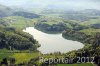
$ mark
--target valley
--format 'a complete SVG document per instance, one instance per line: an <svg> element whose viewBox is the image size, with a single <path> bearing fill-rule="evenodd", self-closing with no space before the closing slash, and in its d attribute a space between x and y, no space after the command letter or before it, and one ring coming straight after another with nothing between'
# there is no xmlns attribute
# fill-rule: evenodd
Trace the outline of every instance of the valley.
<svg viewBox="0 0 100 66"><path fill-rule="evenodd" d="M50 65L57 66L66 66L66 65L70 66L74 65L72 66L93 66L93 64L100 65L99 60L100 62L100 10L94 9L87 9L76 11L78 10L64 10L58 11L58 9L54 9L42 10L40 12L36 13L32 11L27 11L21 10L19 9L18 11L10 8L11 7L0 5L0 62L1 62L6 58L9 64L14 64L18 66L34 66L32 65L41 66L52 66ZM45 61L48 63L43 62L39 63L39 57L50 58L56 59L59 58L72 58L75 60L70 64L71 63L66 64L60 63L53 63L49 64L48 62L49 60ZM77 57L94 57L94 63L88 62L87 60L83 63L78 64L77 61ZM26 32L25 30L26 28Z"/></svg>

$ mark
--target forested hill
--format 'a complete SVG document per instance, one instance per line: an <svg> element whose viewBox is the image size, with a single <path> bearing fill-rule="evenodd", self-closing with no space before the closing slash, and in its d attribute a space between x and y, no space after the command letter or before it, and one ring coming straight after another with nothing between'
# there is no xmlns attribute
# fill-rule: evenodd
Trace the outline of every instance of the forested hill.
<svg viewBox="0 0 100 66"><path fill-rule="evenodd" d="M19 11L17 12L15 12L11 15L17 16L21 16L27 18L32 18L30 19L35 18L39 18L40 16L36 14L32 13L25 12Z"/></svg>
<svg viewBox="0 0 100 66"><path fill-rule="evenodd" d="M17 29L13 27L9 27L9 23L7 24L8 23L4 21L6 20L0 19L0 49L6 48L6 49L10 50L11 47L13 51L14 50L27 50L31 49L32 50L37 50L37 49L39 46L38 42L30 35L27 33L26 33L19 29Z"/></svg>

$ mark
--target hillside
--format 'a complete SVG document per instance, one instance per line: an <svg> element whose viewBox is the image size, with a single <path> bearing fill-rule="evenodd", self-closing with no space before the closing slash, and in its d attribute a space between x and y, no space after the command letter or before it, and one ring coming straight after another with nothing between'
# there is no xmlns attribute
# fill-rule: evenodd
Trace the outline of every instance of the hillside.
<svg viewBox="0 0 100 66"><path fill-rule="evenodd" d="M14 11L13 16L22 16L23 17L32 19L33 18L39 18L40 16L36 14L27 12L17 11L19 12L15 12Z"/></svg>
<svg viewBox="0 0 100 66"><path fill-rule="evenodd" d="M1 49L5 48L9 50L11 49L8 47L12 47L13 50L27 50L31 49L36 50L37 47L39 47L38 42L30 35L22 31L21 29L17 29L13 27L10 27L10 25L11 23L7 21L6 23L6 20L2 19L0 19L0 47Z"/></svg>
<svg viewBox="0 0 100 66"><path fill-rule="evenodd" d="M67 20L74 20L82 22L87 21L93 19L98 19L100 16L100 10L92 9L84 9L86 10L76 11L73 10L69 11L65 11L64 14L59 17L61 17Z"/></svg>
<svg viewBox="0 0 100 66"><path fill-rule="evenodd" d="M11 14L13 10L10 8L6 6L0 5L0 18L3 17L5 17L11 15Z"/></svg>

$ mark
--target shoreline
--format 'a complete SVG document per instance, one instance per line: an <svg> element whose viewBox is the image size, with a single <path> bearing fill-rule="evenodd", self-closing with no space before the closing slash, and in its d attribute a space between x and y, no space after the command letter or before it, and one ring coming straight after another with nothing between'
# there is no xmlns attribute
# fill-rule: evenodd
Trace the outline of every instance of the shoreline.
<svg viewBox="0 0 100 66"><path fill-rule="evenodd" d="M80 42L77 41L73 41L73 40L67 40L67 39L63 38L62 34L48 34L43 32L36 29L34 27L27 27L26 29L23 30L24 32L26 32L30 34L38 41L39 41L39 43L42 46L38 48L39 51L44 54L48 54L48 53L55 53L56 52L66 53L71 51L74 51L74 50L79 50L79 49L82 49L84 47L84 44ZM56 44L55 46L54 43L53 43L54 41L51 40L50 41L52 41L52 42L49 42L48 38L51 39L51 38L54 39L55 41L58 40L58 42L55 43L58 43L58 45ZM48 43L50 43L53 44L55 47L54 47L50 45ZM62 42L60 42L60 44L62 44L62 45L59 45L59 43L58 42L62 40ZM68 46L66 46L66 44L67 42L70 42L68 43ZM50 49L49 47L53 48L53 49ZM70 45L70 44L73 44L73 46ZM44 52L45 49L47 52ZM36 32L34 34L32 32ZM45 45L49 45L49 47ZM39 35L39 36L36 36L36 35ZM55 35L58 37L55 37ZM62 47L59 49L59 47ZM54 48L57 48L57 49L54 49ZM44 39L42 39L43 37ZM48 41L48 43L46 41ZM75 45L77 46L75 47ZM68 49L67 51L66 49ZM44 36L41 35L44 35ZM44 44L43 41L44 41ZM65 44L65 47L64 44ZM52 50L52 51L49 51ZM60 51L57 51L60 50ZM39 37L37 38L37 37ZM47 38L47 37L49 37ZM41 40L43 40L41 41ZM45 48L44 47L45 46ZM57 47L57 46L59 46ZM78 46L80 46L78 47ZM74 47L72 48L72 47ZM62 49L64 49L62 50ZM35 31L34 30L35 30ZM48 35L49 35L49 36ZM45 36L45 37L44 36ZM45 41L44 40L45 40ZM66 42L66 43L65 43ZM79 45L78 45L79 44ZM69 47L68 47L69 46ZM48 47L48 48L47 48ZM44 49L43 48L44 48ZM48 49L49 48L49 49ZM62 48L62 49L61 49ZM48 49L48 50L47 49ZM54 50L53 49L54 49ZM57 49L58 49L58 50ZM42 52L41 52L42 51Z"/></svg>

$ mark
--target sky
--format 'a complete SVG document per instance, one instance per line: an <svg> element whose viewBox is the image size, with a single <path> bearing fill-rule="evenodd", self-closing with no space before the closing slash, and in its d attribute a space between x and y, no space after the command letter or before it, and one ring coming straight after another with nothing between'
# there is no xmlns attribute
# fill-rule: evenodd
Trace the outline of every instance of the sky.
<svg viewBox="0 0 100 66"><path fill-rule="evenodd" d="M52 8L54 6L58 6L55 8L61 8L59 7L64 8L69 8L67 7L72 8L83 9L81 8L90 9L100 9L99 7L100 1L100 0L0 0L0 4L8 6L14 6L25 7L29 8L27 7L41 7L39 8L48 6Z"/></svg>

